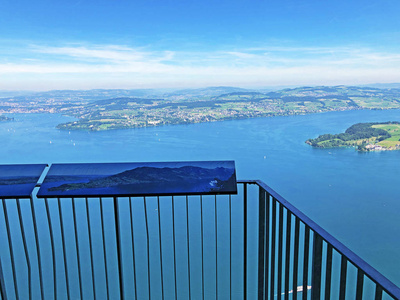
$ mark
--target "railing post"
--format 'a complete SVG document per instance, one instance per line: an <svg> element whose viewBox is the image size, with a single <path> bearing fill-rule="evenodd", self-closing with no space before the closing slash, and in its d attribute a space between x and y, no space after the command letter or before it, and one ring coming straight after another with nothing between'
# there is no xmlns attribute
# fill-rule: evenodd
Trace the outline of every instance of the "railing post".
<svg viewBox="0 0 400 300"><path fill-rule="evenodd" d="M13 279L14 286L14 290L16 299L19 299L19 294L17 276L16 272L15 257L15 253L13 249L13 241L12 241L10 225L9 221L8 212L6 204L6 199L3 199L2 203L3 205L3 210L6 227L7 233L9 250L11 262Z"/></svg>
<svg viewBox="0 0 400 300"><path fill-rule="evenodd" d="M120 299L123 300L124 298L124 289L123 270L122 257L121 240L120 231L119 212L118 197L113 197L114 211L114 219L115 223L116 239L117 252L118 264L119 281L120 293Z"/></svg>
<svg viewBox="0 0 400 300"><path fill-rule="evenodd" d="M321 281L322 259L322 252L323 240L320 235L314 232L313 250L312 263L312 284L311 299L320 299L321 287Z"/></svg>
<svg viewBox="0 0 400 300"><path fill-rule="evenodd" d="M1 256L0 258L0 293L1 297L3 300L7 300L6 289L4 279L2 266L1 261Z"/></svg>
<svg viewBox="0 0 400 300"><path fill-rule="evenodd" d="M364 278L364 274L362 270L358 269L357 274L357 278L356 295L356 300L362 300L363 296L363 288Z"/></svg>
<svg viewBox="0 0 400 300"><path fill-rule="evenodd" d="M275 297L274 293L275 281L275 260L276 246L275 248L276 240L276 200L273 196L272 198L272 202L271 223L271 246L270 273L270 299L274 299Z"/></svg>
<svg viewBox="0 0 400 300"><path fill-rule="evenodd" d="M286 210L287 221L286 224L286 243L285 270L285 285L284 289L285 293L285 300L289 300L289 292L290 286L289 288L290 266L290 256L291 250L290 252L291 244L291 231L292 227L291 224L291 220L292 216L289 210Z"/></svg>
<svg viewBox="0 0 400 300"><path fill-rule="evenodd" d="M265 243L265 225L266 221L265 214L265 190L260 187L259 190L259 227L258 250L258 300L265 299L264 288L264 274L265 264L264 262L266 258L264 258L265 252L264 253Z"/></svg>
<svg viewBox="0 0 400 300"><path fill-rule="evenodd" d="M26 238L25 228L23 219L22 215L20 199L16 199L17 208L19 221L21 230L21 234L23 243L24 250L26 261L28 272L28 281L29 299L31 300L32 298L32 282L31 265L29 253Z"/></svg>
<svg viewBox="0 0 400 300"><path fill-rule="evenodd" d="M265 267L264 275L265 273L264 283L265 299L268 297L269 289L268 290L269 278L269 262L270 232L270 225L269 227L270 221L270 197L269 193L266 193L265 206L265 221L266 219L265 226L265 248L264 263Z"/></svg>
<svg viewBox="0 0 400 300"><path fill-rule="evenodd" d="M103 246L103 250L104 268L106 282L107 300L111 299L110 298L110 291L109 286L108 271L107 254L107 250L105 236L104 214L103 203L103 199L101 196L99 199L100 213L101 229ZM60 222L62 225L62 218L60 218ZM60 217L62 216L61 213L61 209L60 212ZM65 252L65 245L64 247L64 254ZM63 233L63 229L61 229L62 231Z"/></svg>
<svg viewBox="0 0 400 300"><path fill-rule="evenodd" d="M53 228L52 221L50 213L49 202L48 198L45 198L44 200L47 219L49 231L51 248L51 252L53 268L53 291L54 299L58 298L57 297L57 270L56 259L55 246ZM79 253L76 254L79 255ZM79 283L81 282L80 280Z"/></svg>
<svg viewBox="0 0 400 300"><path fill-rule="evenodd" d="M91 268L92 286L93 298L96 299L96 285L95 280L94 263L93 252L92 237L92 233L90 219L90 213L88 199L86 196L85 201L86 215L88 228L89 248L91 264Z"/></svg>
<svg viewBox="0 0 400 300"><path fill-rule="evenodd" d="M297 300L297 292L298 276L299 258L298 260L299 254L299 245L300 219L297 217L295 217L295 227L294 236L293 257L293 281L292 286L293 294L292 298L293 300Z"/></svg>
<svg viewBox="0 0 400 300"><path fill-rule="evenodd" d="M326 300L330 300L331 288L332 267L332 257L333 249L332 245L328 244L327 245L326 263L325 288L325 298Z"/></svg>
<svg viewBox="0 0 400 300"><path fill-rule="evenodd" d="M243 289L244 293L243 298L245 300L247 299L247 184L244 184L244 192L243 190L244 198L243 209L244 213L243 236L244 260L243 264L244 282Z"/></svg>
<svg viewBox="0 0 400 300"><path fill-rule="evenodd" d="M278 230L278 264L277 269L278 273L277 282L277 291L278 299L281 299L282 295L282 280L283 260L283 205L279 203L279 210L278 208L279 213Z"/></svg>
<svg viewBox="0 0 400 300"><path fill-rule="evenodd" d="M342 253L341 258L340 279L339 294L339 298L341 299L345 299L346 293L346 288L347 284L346 280L347 276L347 259Z"/></svg>
<svg viewBox="0 0 400 300"><path fill-rule="evenodd" d="M309 253L310 227L306 225L305 224L304 241L304 248L303 267L303 285L302 298L303 300L307 300L308 289L308 285L309 265Z"/></svg>
<svg viewBox="0 0 400 300"><path fill-rule="evenodd" d="M34 233L35 239L35 243L37 256L37 260L39 277L39 288L41 296L41 299L44 299L44 290L43 286L44 286L43 280L42 267L41 253L39 243L38 230L36 218L36 214L35 210L33 197L31 197L30 200L30 204L32 220Z"/></svg>

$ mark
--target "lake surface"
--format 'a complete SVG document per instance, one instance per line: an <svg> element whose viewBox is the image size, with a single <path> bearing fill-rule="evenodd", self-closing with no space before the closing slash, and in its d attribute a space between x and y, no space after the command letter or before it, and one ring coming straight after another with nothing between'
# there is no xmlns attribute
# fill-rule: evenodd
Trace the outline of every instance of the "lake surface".
<svg viewBox="0 0 400 300"><path fill-rule="evenodd" d="M54 127L59 123L73 120L68 117L49 114L14 114L15 122L0 123L0 164L96 162L117 162L211 160L236 160L237 179L261 179L390 279L400 286L400 224L399 220L400 204L400 151L359 153L353 149L314 149L303 142L307 139L326 133L340 133L356 122L400 121L400 110L382 111L349 111L297 116L250 119L198 124L97 132L60 131Z"/></svg>

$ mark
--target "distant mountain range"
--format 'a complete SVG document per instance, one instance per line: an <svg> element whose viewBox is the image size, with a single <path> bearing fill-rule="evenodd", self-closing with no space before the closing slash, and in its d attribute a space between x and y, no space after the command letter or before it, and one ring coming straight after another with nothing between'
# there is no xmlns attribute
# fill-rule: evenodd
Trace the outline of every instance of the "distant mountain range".
<svg viewBox="0 0 400 300"><path fill-rule="evenodd" d="M0 91L0 98L11 99L11 98L17 101L25 101L33 99L47 98L68 100L73 102L80 101L93 101L113 98L136 97L142 98L153 97L166 98L180 96L189 96L193 97L204 96L216 96L225 93L244 91L253 91L251 90L234 87L222 87L210 87L195 89L184 89L180 90L166 89L103 89L81 90L55 90L39 92L27 91Z"/></svg>
<svg viewBox="0 0 400 300"><path fill-rule="evenodd" d="M87 100L87 101L111 98L128 97L147 97L166 98L180 96L196 97L203 96L207 96L211 97L229 93L242 92L252 92L267 93L271 91L295 90L298 89L310 88L314 89L322 86L298 87L278 87L245 88L226 86L217 86L215 87L194 88L180 89L102 89L80 90L54 90L37 92L33 91L6 91L0 90L0 98L15 98L19 100L25 100L42 97L40 98L69 99L75 101ZM367 88L369 87L383 89L400 89L400 83L375 83L373 84L369 84L359 85L360 88ZM339 86L333 86L325 88L335 88Z"/></svg>
<svg viewBox="0 0 400 300"><path fill-rule="evenodd" d="M13 176L11 177L0 177L0 185L9 185L28 184L35 184L37 183L38 177L34 176Z"/></svg>
<svg viewBox="0 0 400 300"><path fill-rule="evenodd" d="M176 96L198 97L200 96L204 97L210 97L217 96L222 94L238 92L250 92L254 90L235 87L223 86L219 86L217 87L212 87L193 89L187 89L179 90L165 94L163 95L167 97Z"/></svg>

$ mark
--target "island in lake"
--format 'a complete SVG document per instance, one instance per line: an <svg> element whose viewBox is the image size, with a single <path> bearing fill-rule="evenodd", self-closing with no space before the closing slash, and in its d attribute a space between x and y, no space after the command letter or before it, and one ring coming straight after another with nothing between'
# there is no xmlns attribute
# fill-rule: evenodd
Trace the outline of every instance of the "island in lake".
<svg viewBox="0 0 400 300"><path fill-rule="evenodd" d="M336 134L324 134L314 139L309 139L305 142L313 147L320 148L349 147L355 147L359 151L400 150L400 122L384 122L382 123L357 123L348 128L344 133Z"/></svg>

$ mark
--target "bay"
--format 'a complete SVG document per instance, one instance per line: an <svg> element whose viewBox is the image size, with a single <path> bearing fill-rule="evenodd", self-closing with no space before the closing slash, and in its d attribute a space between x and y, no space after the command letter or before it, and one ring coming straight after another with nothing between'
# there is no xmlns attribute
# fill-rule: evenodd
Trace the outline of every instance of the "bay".
<svg viewBox="0 0 400 300"><path fill-rule="evenodd" d="M342 149L314 149L303 142L307 139L326 133L340 133L353 124L360 122L400 121L400 110L364 110L326 113L296 116L251 119L209 123L97 132L61 131L54 128L58 123L73 120L69 117L52 114L12 114L16 121L0 123L0 164L14 163L131 162L152 161L219 160L235 160L238 179L261 179L373 266L395 283L400 286L400 225L399 221L400 203L400 151L391 151L359 153L352 148Z"/></svg>

